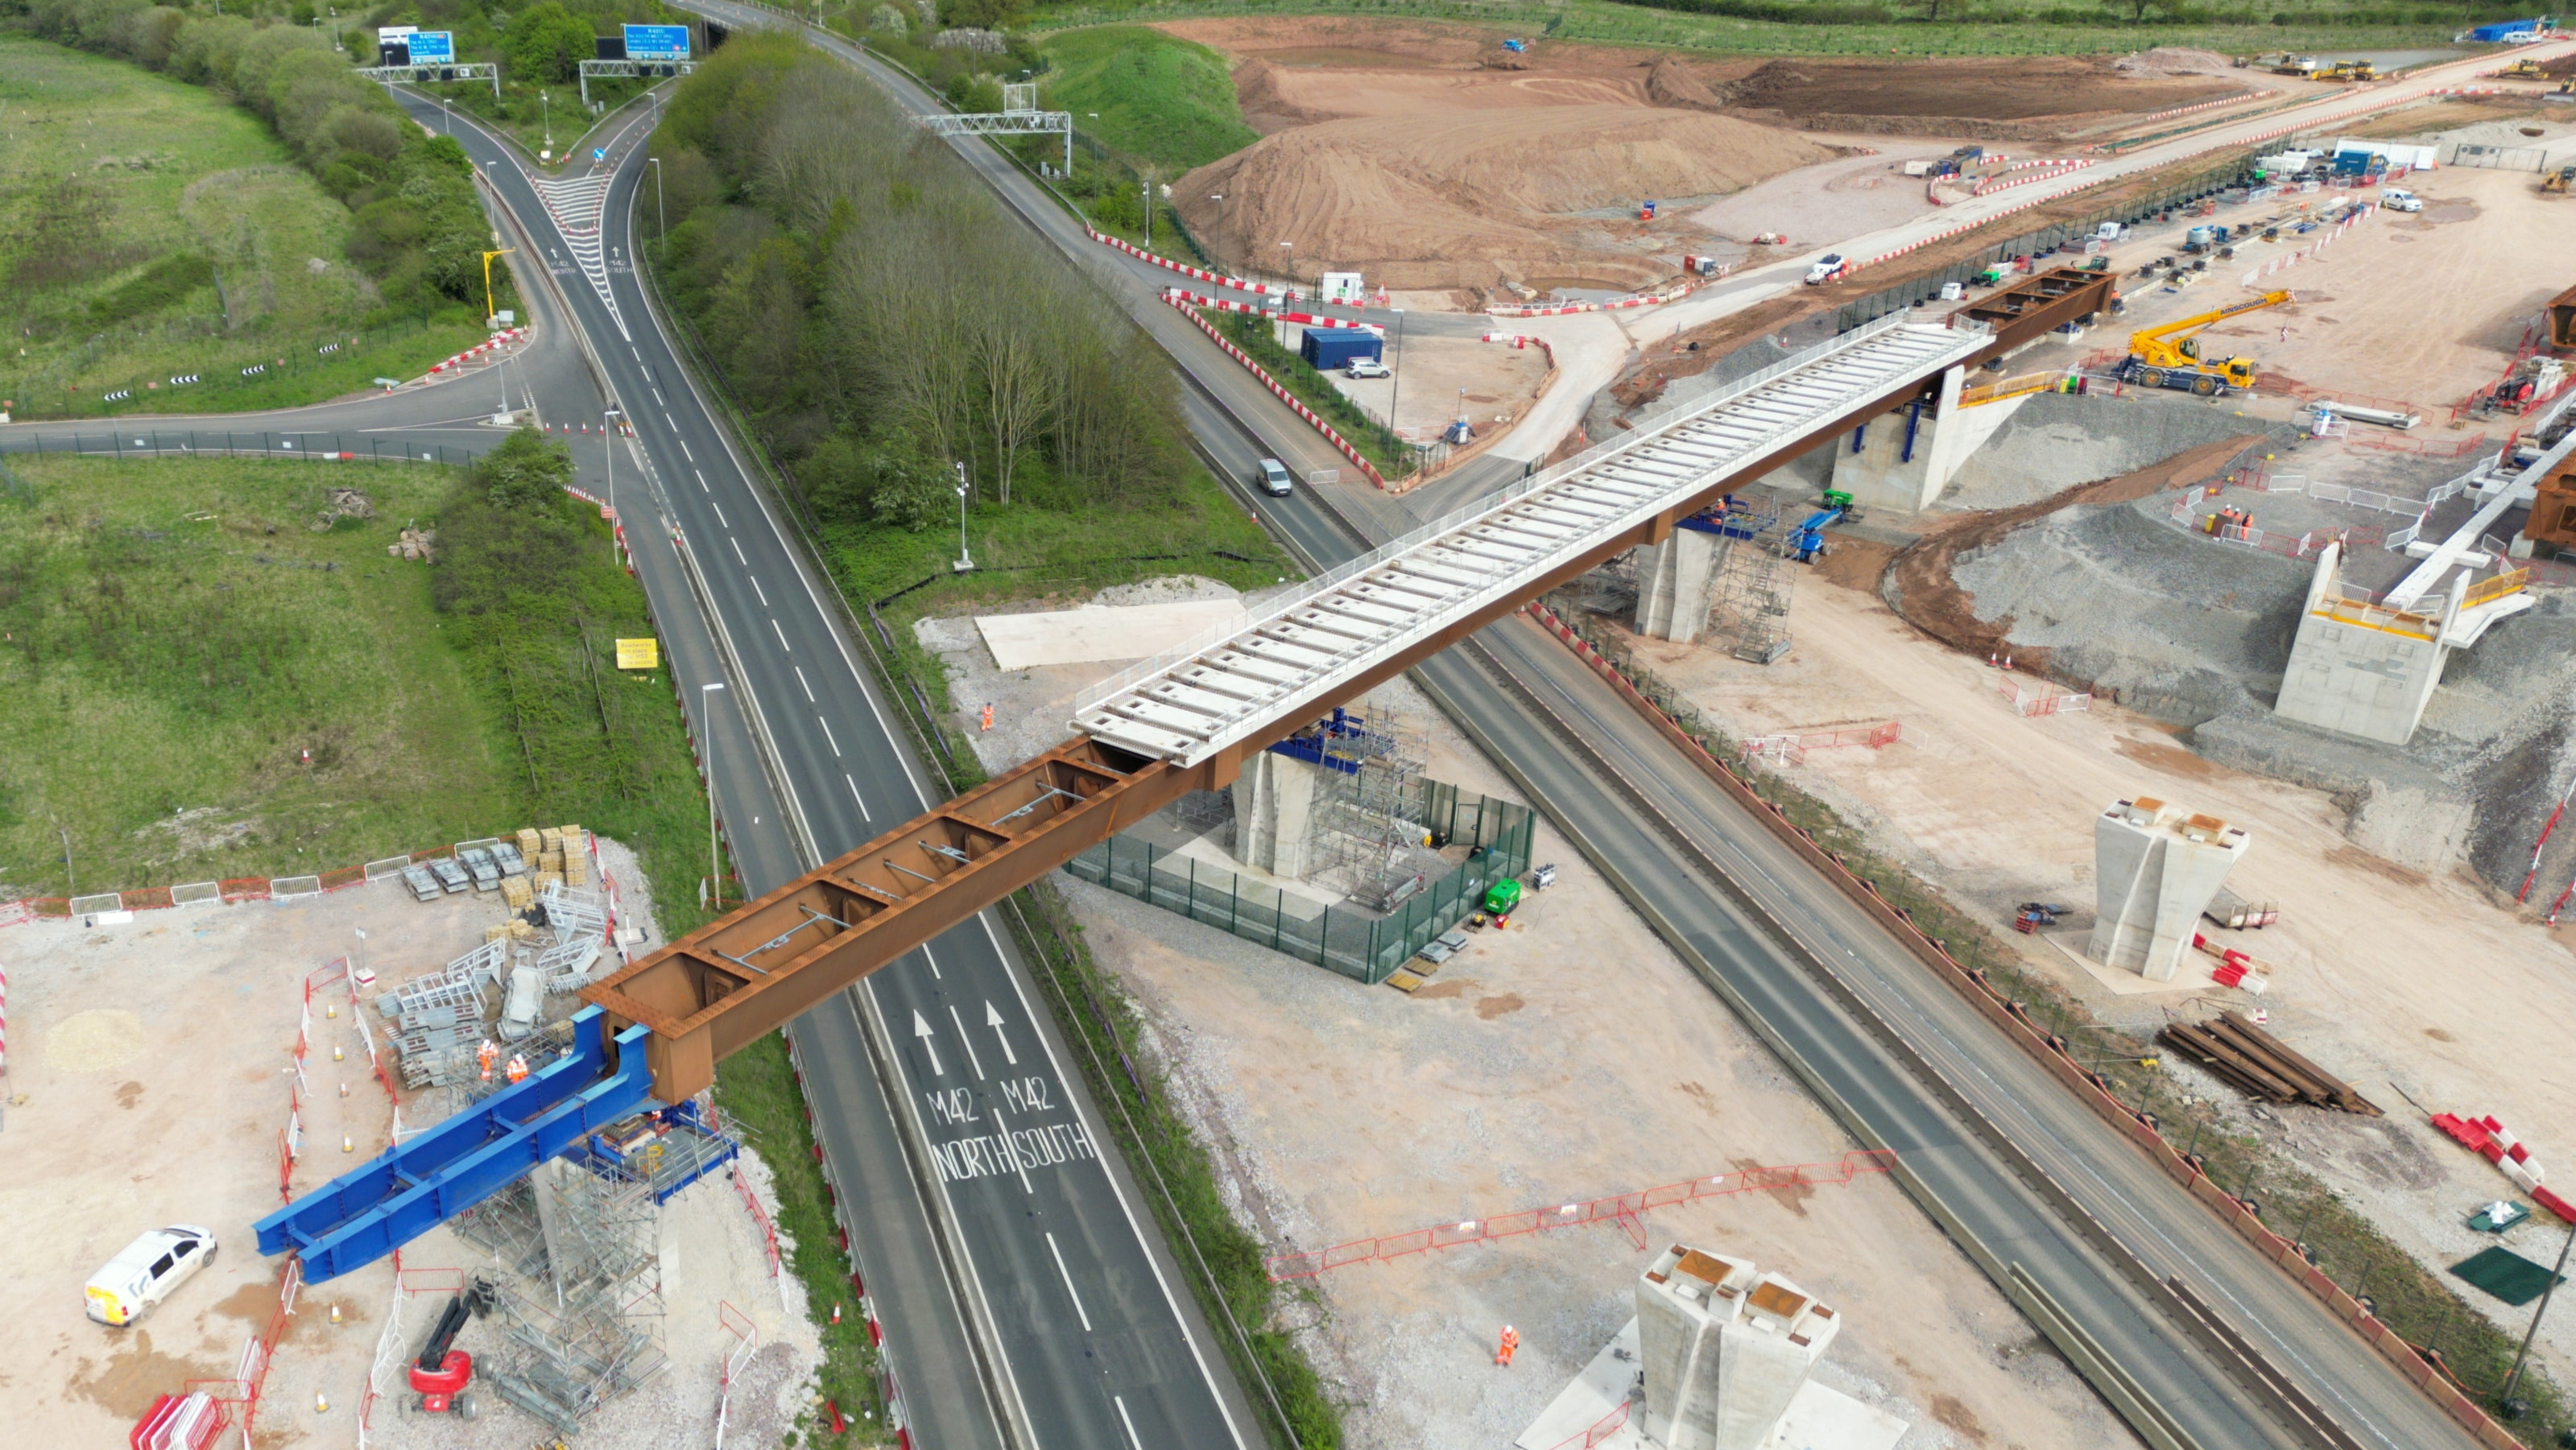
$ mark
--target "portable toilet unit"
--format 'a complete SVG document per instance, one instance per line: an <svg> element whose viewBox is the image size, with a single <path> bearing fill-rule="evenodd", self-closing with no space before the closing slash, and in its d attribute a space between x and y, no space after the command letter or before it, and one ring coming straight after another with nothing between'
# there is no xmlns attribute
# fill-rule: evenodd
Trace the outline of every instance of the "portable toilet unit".
<svg viewBox="0 0 2576 1450"><path fill-rule="evenodd" d="M1306 328L1301 343L1301 354L1305 362L1319 371L1331 371L1345 367L1357 359L1383 360L1383 341L1376 332L1362 328Z"/></svg>

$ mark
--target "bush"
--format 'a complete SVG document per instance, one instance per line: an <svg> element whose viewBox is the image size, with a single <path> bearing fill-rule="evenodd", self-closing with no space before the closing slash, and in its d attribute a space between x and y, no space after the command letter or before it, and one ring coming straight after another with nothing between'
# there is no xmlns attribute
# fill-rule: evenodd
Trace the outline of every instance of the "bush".
<svg viewBox="0 0 2576 1450"><path fill-rule="evenodd" d="M568 11L558 0L545 0L512 18L504 40L508 62L524 78L532 74L553 82L569 82L578 78L580 62L595 57L594 34L590 23Z"/></svg>

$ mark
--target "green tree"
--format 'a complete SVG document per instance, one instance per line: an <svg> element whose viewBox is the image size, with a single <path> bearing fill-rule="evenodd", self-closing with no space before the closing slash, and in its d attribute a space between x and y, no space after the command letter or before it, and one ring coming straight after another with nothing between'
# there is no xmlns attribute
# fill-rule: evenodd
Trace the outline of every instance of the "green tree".
<svg viewBox="0 0 2576 1450"><path fill-rule="evenodd" d="M1025 17L1027 7L1022 0L944 0L939 9L943 23L952 27L1003 30Z"/></svg>
<svg viewBox="0 0 2576 1450"><path fill-rule="evenodd" d="M544 0L511 20L504 41L509 62L522 76L533 75L551 82L570 82L578 76L580 61L595 58L595 38L590 22L568 11L558 0Z"/></svg>
<svg viewBox="0 0 2576 1450"><path fill-rule="evenodd" d="M495 507L510 510L550 508L572 480L572 464L568 448L549 441L535 428L523 427L512 432L501 444L474 465L468 476L469 487L481 493Z"/></svg>
<svg viewBox="0 0 2576 1450"><path fill-rule="evenodd" d="M871 450L863 461L870 511L879 522L918 533L945 523L956 501L952 473L924 455L909 434L886 440Z"/></svg>

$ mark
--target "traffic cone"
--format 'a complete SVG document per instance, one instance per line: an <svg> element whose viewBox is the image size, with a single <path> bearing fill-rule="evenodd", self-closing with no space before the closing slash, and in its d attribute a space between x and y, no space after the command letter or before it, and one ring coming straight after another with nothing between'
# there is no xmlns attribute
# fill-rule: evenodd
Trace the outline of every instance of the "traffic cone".
<svg viewBox="0 0 2576 1450"><path fill-rule="evenodd" d="M335 1302L329 1306L329 1321L334 1324L342 1323L342 1315L340 1306Z"/></svg>
<svg viewBox="0 0 2576 1450"><path fill-rule="evenodd" d="M332 1061L337 1062L344 1060L344 1051L341 1045L335 1043L332 1054Z"/></svg>
<svg viewBox="0 0 2576 1450"><path fill-rule="evenodd" d="M315 1397L315 1413L327 1413L330 1407L323 1392L317 1390Z"/></svg>
<svg viewBox="0 0 2576 1450"><path fill-rule="evenodd" d="M832 1307L830 1323L837 1326L841 1321L841 1306L837 1303Z"/></svg>

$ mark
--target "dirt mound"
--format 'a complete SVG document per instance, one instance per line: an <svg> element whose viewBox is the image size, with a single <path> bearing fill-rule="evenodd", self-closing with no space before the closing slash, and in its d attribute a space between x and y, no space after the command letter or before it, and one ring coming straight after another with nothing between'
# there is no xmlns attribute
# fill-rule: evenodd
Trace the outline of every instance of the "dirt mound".
<svg viewBox="0 0 2576 1450"><path fill-rule="evenodd" d="M1358 268L1395 287L1483 286L1497 276L1576 276L1630 286L1670 275L1646 249L1603 248L1602 233L1613 223L1568 215L1659 198L1716 195L1833 156L1832 150L1802 137L1732 117L1696 112L1599 105L1497 109L1405 118L1401 126L1368 117L1283 131L1190 174L1174 187L1186 220L1225 257L1266 256L1281 238L1295 238L1295 265L1308 276L1325 265Z"/></svg>
<svg viewBox="0 0 2576 1450"><path fill-rule="evenodd" d="M1324 114L1300 105L1287 94L1280 83L1280 68L1268 59L1257 56L1239 65L1232 74L1244 120L1263 136L1326 119Z"/></svg>
<svg viewBox="0 0 2576 1450"><path fill-rule="evenodd" d="M1727 101L1672 55L1662 55L1653 62L1645 83L1646 94L1651 105L1669 109L1714 111L1725 107Z"/></svg>
<svg viewBox="0 0 2576 1450"><path fill-rule="evenodd" d="M1775 110L1790 117L1934 117L2007 122L2039 118L2138 113L2214 98L2236 89L2216 78L2184 74L2121 74L2112 63L2073 58L2029 58L2010 61L1927 61L1889 63L1809 59L1769 62L1737 82L1737 105Z"/></svg>
<svg viewBox="0 0 2576 1450"><path fill-rule="evenodd" d="M2166 46L2115 59L2111 64L2112 71L2124 76L2162 76L2195 74L2223 76L2235 66L2228 57L2204 49Z"/></svg>
<svg viewBox="0 0 2576 1450"><path fill-rule="evenodd" d="M2030 647L2015 648L2007 642L2015 621L2009 614L1990 621L1977 617L1973 597L1952 575L1958 556L1988 545L2014 530L2070 507L2130 502L2156 492L2202 481L2264 435L2252 434L2201 445L2131 473L2069 489L2026 505L1961 515L1896 554L1880 584L1882 596L1901 618L1937 639L1972 656L2001 652L2016 654L2015 666L2035 674L2048 671L2048 650Z"/></svg>

